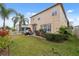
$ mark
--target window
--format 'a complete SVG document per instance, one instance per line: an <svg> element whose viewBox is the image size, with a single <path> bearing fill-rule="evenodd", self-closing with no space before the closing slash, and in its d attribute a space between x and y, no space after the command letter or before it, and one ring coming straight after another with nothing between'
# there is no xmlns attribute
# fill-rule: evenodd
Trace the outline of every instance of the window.
<svg viewBox="0 0 79 59"><path fill-rule="evenodd" d="M57 15L57 11L55 11L52 13L52 17L53 16Z"/></svg>
<svg viewBox="0 0 79 59"><path fill-rule="evenodd" d="M40 18L37 19L40 20Z"/></svg>
<svg viewBox="0 0 79 59"><path fill-rule="evenodd" d="M51 32L51 24L43 24L42 26L41 24L41 29L42 29L46 32Z"/></svg>
<svg viewBox="0 0 79 59"><path fill-rule="evenodd" d="M46 25L49 27L47 27L49 32L50 30L51 32L51 24Z"/></svg>
<svg viewBox="0 0 79 59"><path fill-rule="evenodd" d="M57 14L57 10L53 10L52 12L52 16L58 15Z"/></svg>
<svg viewBox="0 0 79 59"><path fill-rule="evenodd" d="M34 21L34 17L32 20Z"/></svg>

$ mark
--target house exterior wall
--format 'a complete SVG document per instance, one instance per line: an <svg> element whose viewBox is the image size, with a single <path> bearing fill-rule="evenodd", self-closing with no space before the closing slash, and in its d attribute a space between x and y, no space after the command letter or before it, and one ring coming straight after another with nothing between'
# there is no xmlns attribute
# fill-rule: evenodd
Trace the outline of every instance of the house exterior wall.
<svg viewBox="0 0 79 59"><path fill-rule="evenodd" d="M57 33L57 32L61 26L67 26L67 21L62 10L62 8L60 4L57 5L57 6L50 8L47 10L39 14L32 17L31 18L31 24L38 24L36 26L36 30L39 30L41 27L41 25L46 24L51 24L51 33ZM55 12L57 13L55 15L51 15ZM31 28L33 31L32 25ZM39 18L41 19L38 19Z"/></svg>

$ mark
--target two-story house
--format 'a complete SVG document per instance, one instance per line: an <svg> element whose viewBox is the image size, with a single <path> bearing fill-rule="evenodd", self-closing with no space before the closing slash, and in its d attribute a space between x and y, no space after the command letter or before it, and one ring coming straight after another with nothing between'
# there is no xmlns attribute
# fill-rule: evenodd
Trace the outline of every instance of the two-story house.
<svg viewBox="0 0 79 59"><path fill-rule="evenodd" d="M37 30L42 29L46 31L47 32L53 33L57 33L57 32L61 26L69 26L69 22L66 15L63 5L64 4L58 3L54 5L36 14L32 16L31 17L31 28L33 32Z"/></svg>

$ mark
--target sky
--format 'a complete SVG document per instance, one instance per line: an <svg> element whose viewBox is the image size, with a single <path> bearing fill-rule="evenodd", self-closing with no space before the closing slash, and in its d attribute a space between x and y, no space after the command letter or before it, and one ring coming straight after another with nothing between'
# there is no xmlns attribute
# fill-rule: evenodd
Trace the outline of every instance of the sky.
<svg viewBox="0 0 79 59"><path fill-rule="evenodd" d="M55 4L53 3L7 3L4 5L8 8L14 9L15 10L20 13L25 15L25 17L29 17L28 18L33 15L51 6ZM71 24L75 25L73 26L79 25L79 7L78 9L79 4L77 3L66 3L64 4L63 4L67 17ZM13 27L13 23L11 19L14 15L11 14L8 20L6 20L6 25L12 27ZM3 22L2 18L0 16L0 28L2 26Z"/></svg>

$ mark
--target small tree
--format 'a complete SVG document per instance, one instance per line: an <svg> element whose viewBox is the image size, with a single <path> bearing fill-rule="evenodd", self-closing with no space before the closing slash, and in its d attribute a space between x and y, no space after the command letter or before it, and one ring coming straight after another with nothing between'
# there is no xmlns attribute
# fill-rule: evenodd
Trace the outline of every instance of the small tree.
<svg viewBox="0 0 79 59"><path fill-rule="evenodd" d="M60 27L60 28L58 32L63 35L66 35L69 36L67 37L72 36L72 28L70 27Z"/></svg>
<svg viewBox="0 0 79 59"><path fill-rule="evenodd" d="M72 29L69 27L60 27L59 32L61 34L73 35L72 34Z"/></svg>

